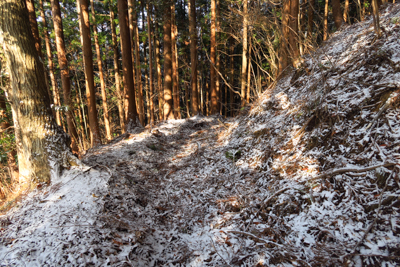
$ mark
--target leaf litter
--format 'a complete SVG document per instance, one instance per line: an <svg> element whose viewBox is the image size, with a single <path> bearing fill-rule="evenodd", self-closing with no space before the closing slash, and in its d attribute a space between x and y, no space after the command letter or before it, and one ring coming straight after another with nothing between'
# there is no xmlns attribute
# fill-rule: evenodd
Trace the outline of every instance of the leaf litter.
<svg viewBox="0 0 400 267"><path fill-rule="evenodd" d="M0 266L398 266L400 262L400 183L399 178L400 138L400 23L392 18L400 18L400 4L387 5L381 16L382 38L378 40L374 34L371 18L362 23L345 27L314 53L305 57L301 67L290 72L237 117L226 119L216 116L167 121L150 128L137 128L134 132L120 136L108 144L88 151L83 160L86 167L76 167L66 170L47 187L34 191L16 207L0 218L1 229Z"/></svg>

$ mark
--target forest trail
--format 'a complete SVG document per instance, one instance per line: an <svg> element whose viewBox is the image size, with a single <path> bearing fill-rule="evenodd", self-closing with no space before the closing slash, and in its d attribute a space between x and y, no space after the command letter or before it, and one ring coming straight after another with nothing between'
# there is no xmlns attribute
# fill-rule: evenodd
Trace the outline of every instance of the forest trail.
<svg viewBox="0 0 400 267"><path fill-rule="evenodd" d="M226 120L220 117L195 117L185 120L166 121L151 128L143 128L117 138L110 143L88 151L83 160L87 167L68 169L48 187L35 191L18 206L1 218L0 266L308 266L395 266L400 264L400 185L399 180L400 138L400 4L388 6L381 16L382 38L376 39L371 18L362 23L345 27L312 55L305 56L302 67L287 74L273 88L267 89L255 104L245 109L239 117Z"/></svg>

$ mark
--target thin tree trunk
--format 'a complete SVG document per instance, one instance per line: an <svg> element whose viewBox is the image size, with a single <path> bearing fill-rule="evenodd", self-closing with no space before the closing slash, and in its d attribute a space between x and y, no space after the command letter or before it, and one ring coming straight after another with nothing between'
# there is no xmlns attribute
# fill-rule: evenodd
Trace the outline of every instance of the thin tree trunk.
<svg viewBox="0 0 400 267"><path fill-rule="evenodd" d="M103 110L103 114L106 133L106 138L109 142L112 138L108 108L107 102L106 87L104 77L102 62L100 47L98 37L97 27L95 15L94 6L93 0L90 0L91 8L91 12L93 23L93 29L95 45L96 52L97 58L97 63L99 71L99 75L100 81L101 91Z"/></svg>
<svg viewBox="0 0 400 267"><path fill-rule="evenodd" d="M291 0L291 8L290 25L289 46L291 50L292 58L292 62L294 67L297 67L300 55L299 50L298 43L299 45L299 19L298 21L299 13L299 0Z"/></svg>
<svg viewBox="0 0 400 267"><path fill-rule="evenodd" d="M116 91L118 100L117 101L120 122L121 132L125 134L125 122L124 105L123 100L124 102L124 97L120 87L120 79L119 70L118 57L119 59L118 47L115 22L114 13L112 6L110 4L110 19L111 23L112 43L113 48L114 56L113 54L114 67L114 71Z"/></svg>
<svg viewBox="0 0 400 267"><path fill-rule="evenodd" d="M150 115L149 104L150 100L149 95L149 84L148 69L149 65L148 65L144 67L145 76L144 83L144 88L143 92L144 92L146 96L146 103L145 102L143 103L144 105L144 109L146 112L145 120L147 116L147 122L151 121L150 120ZM142 13L142 31L145 31L146 28L145 23L146 19L144 9L144 3L145 2L141 1ZM146 37L145 35L143 42L143 48L144 60L144 64L148 64L146 46ZM147 106L146 108L146 104L147 103Z"/></svg>
<svg viewBox="0 0 400 267"><path fill-rule="evenodd" d="M232 36L230 39L230 79L230 83L233 88L234 85L234 40ZM230 98L230 112L232 118L234 115L234 95L232 91L229 92Z"/></svg>
<svg viewBox="0 0 400 267"><path fill-rule="evenodd" d="M150 78L149 85L149 93L150 99L149 103L150 117L150 124L154 124L154 95L153 74L153 58L152 37L152 23L151 19L152 11L151 12L152 7L149 4L149 0L146 3L146 7L148 14L147 18L148 28L148 32L149 52L149 74Z"/></svg>
<svg viewBox="0 0 400 267"><path fill-rule="evenodd" d="M128 11L129 27L131 46L132 63L133 79L135 91L135 97L136 101L139 101L140 100L138 88L139 88L139 81L137 77L138 77L136 71L136 51L135 46L136 48L135 28L136 22L134 16L134 10L136 10L136 6L134 6L133 1L134 0L128 0ZM124 90L125 119L127 119L128 113L128 93ZM139 105L137 102L136 103L137 114L140 114Z"/></svg>
<svg viewBox="0 0 400 267"><path fill-rule="evenodd" d="M40 14L41 12L42 22L43 24L45 41L49 67L50 77L51 82L53 90L53 100L55 107L56 118L57 124L61 126L62 124L62 118L60 115L60 103L61 103L60 99L59 90L54 71L54 67L52 50L50 42L50 36L49 38L47 23L44 10L43 4L43 0L39 0Z"/></svg>
<svg viewBox="0 0 400 267"><path fill-rule="evenodd" d="M251 44L251 38L249 41L249 50L248 63L247 80L247 85L246 102L249 103L250 103L250 98L251 80L251 57L250 57L252 45Z"/></svg>
<svg viewBox="0 0 400 267"><path fill-rule="evenodd" d="M66 115L68 128L68 132L71 138L71 147L73 152L78 154L79 150L77 144L78 137L77 132L75 125L72 111L71 98L71 86L70 82L68 60L67 62L66 54L62 22L60 9L59 0L51 0L52 6L52 12L54 24L54 28L56 39L56 45L58 58L58 62L60 67L61 79L63 89L64 97L64 104L67 108L66 111Z"/></svg>
<svg viewBox="0 0 400 267"><path fill-rule="evenodd" d="M246 82L247 64L247 60L248 40L248 25L247 27L248 21L248 17L247 19L248 13L248 0L244 0L243 3L243 43L242 60L241 81L241 106L244 107L246 103L246 99L245 95L246 91Z"/></svg>
<svg viewBox="0 0 400 267"><path fill-rule="evenodd" d="M160 61L160 42L158 38L157 37L159 31L158 24L159 23L155 23L155 30L156 34L154 34L155 52L156 65L157 73L157 86L158 94L159 114L159 121L162 121L164 117L163 113L164 101L164 96L162 84L161 66Z"/></svg>
<svg viewBox="0 0 400 267"><path fill-rule="evenodd" d="M349 0L345 0L345 5L343 14L343 18L346 23L349 23L350 22L349 17Z"/></svg>
<svg viewBox="0 0 400 267"><path fill-rule="evenodd" d="M196 19L196 0L190 0L189 14L190 34L190 42L191 64L191 101L192 115L197 115L199 112L198 88L197 85L197 67L198 63L197 52L197 42Z"/></svg>
<svg viewBox="0 0 400 267"><path fill-rule="evenodd" d="M174 111L174 115L176 119L180 119L181 118L180 109L180 95L179 88L178 67L177 47L176 40L177 32L177 28L175 18L175 4L176 3L172 2L171 7L171 37L172 59L172 69L173 91L173 99Z"/></svg>
<svg viewBox="0 0 400 267"><path fill-rule="evenodd" d="M282 19L282 34L280 42L279 62L278 71L278 75L282 74L282 72L286 69L289 64L288 53L289 30L290 22L290 0L284 0L283 4Z"/></svg>
<svg viewBox="0 0 400 267"><path fill-rule="evenodd" d="M91 143L92 147L97 147L95 146L101 145L101 138L97 114L95 94L94 80L93 61L93 56L91 43L90 28L89 20L88 5L87 0L79 0L81 12L80 18L82 23L82 33L81 31L83 46L83 51L85 71L86 85L86 95L88 103L88 107L89 125L91 132Z"/></svg>
<svg viewBox="0 0 400 267"><path fill-rule="evenodd" d="M129 32L128 17L128 9L126 0L118 0L118 7L120 30L121 47L122 55L123 77L123 82L127 93L128 101L128 115L127 117L126 128L128 132L132 127L136 126L137 115L135 99L135 91L133 79L132 65L131 46L131 40Z"/></svg>
<svg viewBox="0 0 400 267"><path fill-rule="evenodd" d="M325 0L324 16L323 31L323 39L324 41L327 40L328 36L328 14L329 4L328 6L329 0Z"/></svg>
<svg viewBox="0 0 400 267"><path fill-rule="evenodd" d="M165 2L164 27L163 25L164 34L164 120L175 119L173 109L172 86L172 62L171 25L171 8L172 2L173 1L169 0Z"/></svg>
<svg viewBox="0 0 400 267"><path fill-rule="evenodd" d="M222 109L223 105L221 103L222 98L221 95L221 91L220 78L219 73L221 72L220 65L220 56L219 49L220 35L219 33L221 29L220 28L220 0L216 0L216 91L217 95L218 111L221 116L222 114Z"/></svg>
<svg viewBox="0 0 400 267"><path fill-rule="evenodd" d="M219 112L218 103L218 99L216 85L216 51L216 0L211 0L211 19L210 48L210 58L211 62L210 69L210 82L211 104L211 114L215 114Z"/></svg>

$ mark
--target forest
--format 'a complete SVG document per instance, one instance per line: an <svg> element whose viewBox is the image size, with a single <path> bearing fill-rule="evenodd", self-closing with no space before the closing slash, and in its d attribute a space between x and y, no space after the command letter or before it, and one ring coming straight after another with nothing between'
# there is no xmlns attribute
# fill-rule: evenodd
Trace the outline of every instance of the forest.
<svg viewBox="0 0 400 267"><path fill-rule="evenodd" d="M0 266L365 266L397 266L400 262L399 170L400 100L400 5L394 0L269 0L101 0L0 0L0 209Z"/></svg>

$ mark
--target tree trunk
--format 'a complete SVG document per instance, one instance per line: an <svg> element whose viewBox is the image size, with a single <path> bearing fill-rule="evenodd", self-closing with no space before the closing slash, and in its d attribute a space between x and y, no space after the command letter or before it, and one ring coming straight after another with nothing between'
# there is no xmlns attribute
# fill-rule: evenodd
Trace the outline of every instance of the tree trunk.
<svg viewBox="0 0 400 267"><path fill-rule="evenodd" d="M164 24L163 28L164 32L164 120L175 119L173 109L172 86L172 60L171 27L171 5L172 1L170 0L165 2Z"/></svg>
<svg viewBox="0 0 400 267"><path fill-rule="evenodd" d="M111 24L112 42L113 49L114 55L113 54L114 67L114 71L116 91L118 100L117 101L120 122L121 132L125 134L125 124L124 105L123 101L124 99L123 94L121 91L120 84L119 65L118 60L119 58L118 47L115 22L113 7L110 4L110 20Z"/></svg>
<svg viewBox="0 0 400 267"><path fill-rule="evenodd" d="M161 66L160 61L160 42L158 38L157 39L158 33L158 23L155 23L155 30L156 34L154 34L155 52L156 65L157 73L157 86L158 94L159 114L159 121L162 121L164 117L163 113L164 101L164 96L162 84Z"/></svg>
<svg viewBox="0 0 400 267"><path fill-rule="evenodd" d="M67 162L73 160L77 162L72 156L67 146L67 137L57 125L53 116L50 105L50 98L47 91L44 75L44 68L35 48L35 42L29 24L28 14L24 1L14 0L3 0L0 4L0 24L4 39L3 46L10 75L11 87L8 94L13 114L18 154L18 159L20 175L19 180L29 186L33 183L40 182L50 182L51 176L59 173L55 172L62 166L62 162Z"/></svg>
<svg viewBox="0 0 400 267"><path fill-rule="evenodd" d="M345 0L345 5L343 14L343 18L346 23L350 23L349 12L349 0Z"/></svg>
<svg viewBox="0 0 400 267"><path fill-rule="evenodd" d="M136 101L139 101L140 97L139 97L137 88L139 88L139 82L137 78L136 71L136 58L135 54L136 52L135 45L136 45L135 38L135 26L134 26L136 22L133 13L134 15L134 10L136 10L136 8L133 4L133 0L128 0L128 12L129 28L131 45L132 65L133 79L135 91L135 97ZM126 119L128 115L128 95L126 91L124 89L124 93L125 119ZM137 114L140 114L139 106L140 105L136 102L135 101Z"/></svg>
<svg viewBox="0 0 400 267"><path fill-rule="evenodd" d="M299 0L289 0L291 1L290 6L290 25L289 44L290 52L292 59L292 63L294 67L297 67L300 55L298 46L299 42L298 34L299 32L298 18L299 14Z"/></svg>
<svg viewBox="0 0 400 267"><path fill-rule="evenodd" d="M122 60L123 72L123 82L125 87L125 91L128 93L128 113L126 127L127 131L133 127L137 125L137 115L135 99L135 91L133 79L132 65L131 46L129 30L128 21L128 9L126 0L118 0L118 7L121 41Z"/></svg>
<svg viewBox="0 0 400 267"><path fill-rule="evenodd" d="M43 5L43 0L39 0L40 12L41 14L44 31L44 35L45 39L46 49L48 60L50 76L50 78L53 90L53 100L55 107L54 107L56 115L56 120L58 125L62 126L62 118L60 115L60 104L61 104L58 85L56 79L54 71L54 67L52 50L50 42L50 38L48 32L48 28Z"/></svg>
<svg viewBox="0 0 400 267"><path fill-rule="evenodd" d="M146 98L145 102L143 97L143 100L144 109L146 112L145 121L149 122L150 118L149 101L150 103L149 92L149 83L148 70L149 64L144 67L145 76L144 83L144 88L143 92L144 92ZM146 28L145 23L146 22L144 2L142 0L141 4L142 12L142 31L145 31ZM148 64L147 55L146 42L147 44L146 36L144 36L143 45L144 64Z"/></svg>
<svg viewBox="0 0 400 267"><path fill-rule="evenodd" d="M190 28L189 27L190 33L190 42L191 64L191 103L192 115L197 115L199 112L198 106L199 106L198 94L197 83L197 66L198 62L197 53L197 42L196 19L196 0L190 0L189 20Z"/></svg>
<svg viewBox="0 0 400 267"><path fill-rule="evenodd" d="M229 81L232 87L234 86L234 39L232 36L230 39L230 74ZM232 91L230 90L229 94L230 100L229 99L230 113L231 117L235 116L234 115L234 95Z"/></svg>
<svg viewBox="0 0 400 267"><path fill-rule="evenodd" d="M247 60L248 40L248 27L247 29L248 20L247 15L248 17L248 0L244 0L243 5L243 43L242 60L241 81L241 106L244 107L246 103L246 99L245 95L246 89L246 82L247 64Z"/></svg>
<svg viewBox="0 0 400 267"><path fill-rule="evenodd" d="M104 77L102 62L100 47L98 37L97 27L95 15L94 6L93 0L90 0L91 8L91 12L93 24L93 29L95 45L97 59L97 63L99 71L99 75L100 81L101 91L103 110L104 123L106 132L106 138L109 142L112 138L112 135L110 126L110 122L108 110L107 100L106 87Z"/></svg>
<svg viewBox="0 0 400 267"><path fill-rule="evenodd" d="M101 138L98 121L97 114L95 94L94 81L93 60L93 56L91 42L90 29L88 9L88 5L87 0L79 0L81 10L81 14L80 18L82 23L82 33L81 31L83 46L83 51L85 71L86 85L86 95L88 103L88 107L89 125L91 132L91 143L92 147L97 147L95 146L101 145Z"/></svg>
<svg viewBox="0 0 400 267"><path fill-rule="evenodd" d="M150 124L154 124L155 119L154 118L154 95L153 74L153 60L152 31L152 21L151 17L152 13L152 7L149 3L149 0L148 0L146 4L146 8L148 13L147 19L148 27L148 32L149 52L149 79L150 77L149 86L149 92L150 100L149 104L150 114Z"/></svg>
<svg viewBox="0 0 400 267"><path fill-rule="evenodd" d="M340 0L332 0L332 10L335 26L337 30L339 29L343 21L343 17L342 14L340 7Z"/></svg>
<svg viewBox="0 0 400 267"><path fill-rule="evenodd" d="M115 23L114 12L112 7L110 4L110 13L111 31L112 43L114 54L114 70L115 88L117 92L117 96L118 100L117 100L119 119L119 123L121 127L121 132L125 134L125 124L124 103L124 99L123 95L121 91L121 84L119 74L119 70L118 61L119 55L118 50L117 35L115 29Z"/></svg>
<svg viewBox="0 0 400 267"><path fill-rule="evenodd" d="M173 97L174 111L174 115L176 119L180 119L181 118L180 109L180 94L179 87L178 66L177 45L176 43L177 29L175 17L175 4L176 3L172 2L171 7L171 37L172 59L172 69L173 91Z"/></svg>
<svg viewBox="0 0 400 267"><path fill-rule="evenodd" d="M211 19L210 48L210 58L211 62L210 69L210 82L211 104L211 114L215 114L219 112L218 103L218 98L216 86L217 73L216 72L216 0L211 0Z"/></svg>
<svg viewBox="0 0 400 267"><path fill-rule="evenodd" d="M77 132L75 125L72 111L71 98L71 86L69 74L69 69L68 62L66 56L63 28L60 9L59 0L51 0L52 8L52 12L54 24L54 28L56 40L56 45L58 58L59 68L60 66L61 80L63 89L64 99L64 104L67 108L66 111L66 115L68 128L68 132L71 138L71 147L73 152L78 154L79 152L77 144L78 137Z"/></svg>
<svg viewBox="0 0 400 267"><path fill-rule="evenodd" d="M323 39L324 41L327 40L328 36L328 14L329 4L328 6L329 0L325 0L324 16L323 31Z"/></svg>
<svg viewBox="0 0 400 267"><path fill-rule="evenodd" d="M308 0L308 34L309 40L312 40L312 35L314 27L314 14L315 0Z"/></svg>

